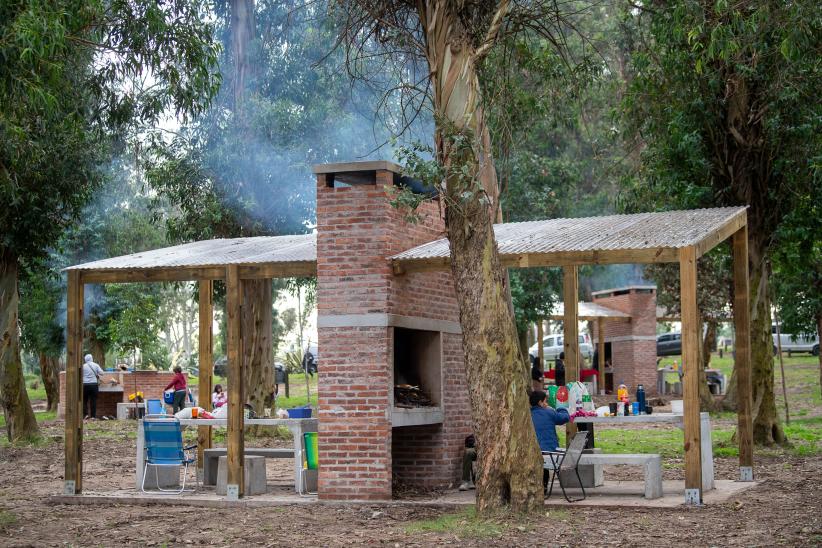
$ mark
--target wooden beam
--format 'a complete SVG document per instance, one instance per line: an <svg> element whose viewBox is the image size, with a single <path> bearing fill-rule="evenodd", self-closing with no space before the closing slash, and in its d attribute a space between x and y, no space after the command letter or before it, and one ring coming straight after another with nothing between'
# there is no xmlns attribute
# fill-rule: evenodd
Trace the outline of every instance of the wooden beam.
<svg viewBox="0 0 822 548"><path fill-rule="evenodd" d="M203 408L210 409L210 403L213 379L213 282L209 280L199 281L199 342L198 346L199 364L199 370L198 405ZM204 450L212 447L212 426L199 426L198 433L197 468L204 468Z"/></svg>
<svg viewBox="0 0 822 548"><path fill-rule="evenodd" d="M688 247L681 250L680 268L682 331L682 359L684 371L683 385L684 399L684 438L685 460L685 502L691 504L702 504L701 441L699 387L699 373L700 325L697 301L697 262L695 247Z"/></svg>
<svg viewBox="0 0 822 548"><path fill-rule="evenodd" d="M66 337L67 351L65 383L65 429L64 494L78 494L82 492L82 378L83 296L83 286L77 271L69 271L67 287L67 333Z"/></svg>
<svg viewBox="0 0 822 548"><path fill-rule="evenodd" d="M746 210L741 210L722 225L696 244L696 257L700 257L722 242L731 237L741 228L747 224L747 215Z"/></svg>
<svg viewBox="0 0 822 548"><path fill-rule="evenodd" d="M82 283L133 283L148 282L181 281L215 280L224 279L226 270L224 266L209 266L207 267L167 267L148 269L120 269L98 270L69 270L69 272L75 271L80 273Z"/></svg>
<svg viewBox="0 0 822 548"><path fill-rule="evenodd" d="M501 265L508 268L535 267L559 267L595 264L634 264L677 263L679 255L677 248L649 248L651 249L618 250L571 251L518 254L500 254ZM422 272L446 270L450 269L450 257L433 257L416 259L392 259L392 265L395 272Z"/></svg>
<svg viewBox="0 0 822 548"><path fill-rule="evenodd" d="M579 380L579 366L578 315L578 272L576 266L563 267L563 292L564 312L563 325L565 377L567 383ZM572 421L566 424L566 443L570 443L577 430L576 426ZM569 412L573 413L575 409L575 402L569 402Z"/></svg>
<svg viewBox="0 0 822 548"><path fill-rule="evenodd" d="M238 265L229 265L226 270L226 293L228 384L227 452L227 489L229 500L243 497L244 483L244 407L245 399L244 390L241 335L241 316L242 289Z"/></svg>
<svg viewBox="0 0 822 548"><path fill-rule="evenodd" d="M735 338L734 346L735 356L734 372L737 380L737 435L739 446L740 481L753 481L753 436L750 331L750 306L748 254L748 237L746 224L733 235L734 314Z"/></svg>
<svg viewBox="0 0 822 548"><path fill-rule="evenodd" d="M241 279L268 279L298 277L309 277L316 276L317 267L315 261L307 262L273 263L249 265L240 265L239 270L239 275Z"/></svg>
<svg viewBox="0 0 822 548"><path fill-rule="evenodd" d="M598 365L597 363L598 371L598 384L600 387L600 392L604 395L606 386L605 379L605 351L604 328L604 319L600 317L597 321L598 341L597 339Z"/></svg>
<svg viewBox="0 0 822 548"><path fill-rule="evenodd" d="M540 365L540 366L544 372L546 369L546 365L544 361L544 350L542 342L544 338L544 330L543 321L541 317L537 323L537 353Z"/></svg>

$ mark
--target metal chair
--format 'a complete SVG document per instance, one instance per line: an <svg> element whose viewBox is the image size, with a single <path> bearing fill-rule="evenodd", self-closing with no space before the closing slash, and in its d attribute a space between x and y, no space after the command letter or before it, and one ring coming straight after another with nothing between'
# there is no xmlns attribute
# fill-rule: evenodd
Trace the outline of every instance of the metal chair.
<svg viewBox="0 0 822 548"><path fill-rule="evenodd" d="M555 480L559 477L559 483L562 490L563 494L568 502L575 502L583 500L587 497L579 474L578 465L586 443L588 431L580 431L575 434L568 447L565 451L561 451L543 452L544 469L552 472L549 490L546 498L550 498ZM561 471L573 469L577 478L578 484L582 491L582 497L574 499L569 498L562 480Z"/></svg>
<svg viewBox="0 0 822 548"><path fill-rule="evenodd" d="M143 420L146 456L141 488L142 492L146 492L145 485L147 473L149 466L158 467L184 467L182 485L179 490L160 488L159 476L155 473L155 477L158 490L165 493L179 494L185 491L188 465L196 463L196 454L187 456L185 452L196 449L196 445L183 447L181 424L177 418L163 415L147 415ZM196 475L195 468L195 480L199 489L199 479Z"/></svg>

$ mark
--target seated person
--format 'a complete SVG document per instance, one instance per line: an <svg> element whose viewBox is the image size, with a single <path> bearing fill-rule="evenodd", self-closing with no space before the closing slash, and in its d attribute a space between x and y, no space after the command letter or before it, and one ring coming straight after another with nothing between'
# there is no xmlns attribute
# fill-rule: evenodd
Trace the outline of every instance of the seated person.
<svg viewBox="0 0 822 548"><path fill-rule="evenodd" d="M555 451L559 450L559 443L556 431L556 426L565 424L570 421L570 415L566 409L561 409L555 410L548 405L546 393L541 391L535 391L530 394L531 414L534 427L540 449L544 452ZM543 469L543 488L547 488L549 477L549 470Z"/></svg>
<svg viewBox="0 0 822 548"><path fill-rule="evenodd" d="M470 489L475 489L472 476L473 466L473 462L477 460L476 443L473 433L465 438L465 450L462 463L462 482L458 489L461 491L466 491Z"/></svg>
<svg viewBox="0 0 822 548"><path fill-rule="evenodd" d="M212 394L212 408L215 409L224 406L227 402L227 395L220 384L218 384L214 387L214 391Z"/></svg>

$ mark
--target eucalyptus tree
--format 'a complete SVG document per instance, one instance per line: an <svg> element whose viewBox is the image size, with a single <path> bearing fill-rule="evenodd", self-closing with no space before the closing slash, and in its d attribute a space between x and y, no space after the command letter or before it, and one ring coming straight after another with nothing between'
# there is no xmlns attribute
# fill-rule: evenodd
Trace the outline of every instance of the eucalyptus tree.
<svg viewBox="0 0 822 548"><path fill-rule="evenodd" d="M463 345L473 419L479 449L478 508L482 513L505 506L518 510L532 509L542 505L541 471L542 461L533 431L527 398L529 384L527 367L519 349L511 306L507 273L501 266L492 226L500 217L500 192L488 115L488 99L482 84L482 68L489 55L519 33L534 32L562 50L561 13L556 3L495 1L479 2L433 0L414 2L399 1L342 0L338 3L341 17L341 40L346 44L350 67L358 68L363 60L380 54L403 69L397 88L407 91L406 96L416 94L431 111L434 123L434 162L415 172L438 189L445 208L446 229L450 244L450 264L456 290L463 333ZM421 168L417 157L409 163Z"/></svg>
<svg viewBox="0 0 822 548"><path fill-rule="evenodd" d="M626 97L627 115L643 144L642 165L634 190L635 202L650 207L656 199L663 208L748 205L748 262L750 277L752 379L754 408L754 438L757 443L770 444L786 440L775 411L771 329L770 259L778 243L775 236L803 198L820 194L819 176L814 174L822 146L818 99L822 84L819 57L822 22L817 1L807 0L786 3L758 0L742 2L679 0L631 7L631 12L643 21L639 50L631 58L635 75Z"/></svg>
<svg viewBox="0 0 822 548"><path fill-rule="evenodd" d="M196 0L175 0L171 2L151 2L71 0L11 0L0 3L0 201L4 206L0 212L0 402L4 410L9 439L31 438L38 430L23 381L18 333L18 275L24 265L44 255L55 244L62 231L73 222L100 182L100 167L104 162L110 135L156 123L166 112L185 117L202 111L220 83L212 70L217 54L209 23L204 22L201 3Z"/></svg>

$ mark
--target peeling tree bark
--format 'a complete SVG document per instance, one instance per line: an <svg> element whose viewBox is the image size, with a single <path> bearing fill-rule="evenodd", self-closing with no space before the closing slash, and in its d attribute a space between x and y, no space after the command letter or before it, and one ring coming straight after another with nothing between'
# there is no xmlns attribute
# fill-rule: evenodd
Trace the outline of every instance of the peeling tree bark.
<svg viewBox="0 0 822 548"><path fill-rule="evenodd" d="M47 411L56 411L59 400L59 358L41 353L39 355L39 362L41 373L41 377L43 381L47 399Z"/></svg>
<svg viewBox="0 0 822 548"><path fill-rule="evenodd" d="M33 438L38 434L39 430L27 393L20 355L20 348L18 318L18 310L19 298L17 280L18 269L17 258L8 251L0 249L0 405L3 409L8 439L14 441Z"/></svg>
<svg viewBox="0 0 822 548"><path fill-rule="evenodd" d="M455 12L460 8L450 2L418 3L425 37L436 116L436 140L438 159L449 174L445 180L446 226L450 242L451 268L458 298L463 336L463 346L473 418L478 445L477 509L482 513L509 505L513 511L528 511L542 505L542 461L534 433L527 396L530 384L527 366L521 354L509 300L506 271L501 266L493 231L498 209L498 189L489 133L481 106L481 91L477 74L477 62L482 52L474 49ZM467 139L468 146L460 145L454 134ZM503 14L508 5L504 0L497 9Z"/></svg>
<svg viewBox="0 0 822 548"><path fill-rule="evenodd" d="M246 402L252 406L256 414L263 416L265 407L272 407L275 384L273 361L272 330L272 285L270 280L243 280L242 325L242 357L244 361L244 375Z"/></svg>

